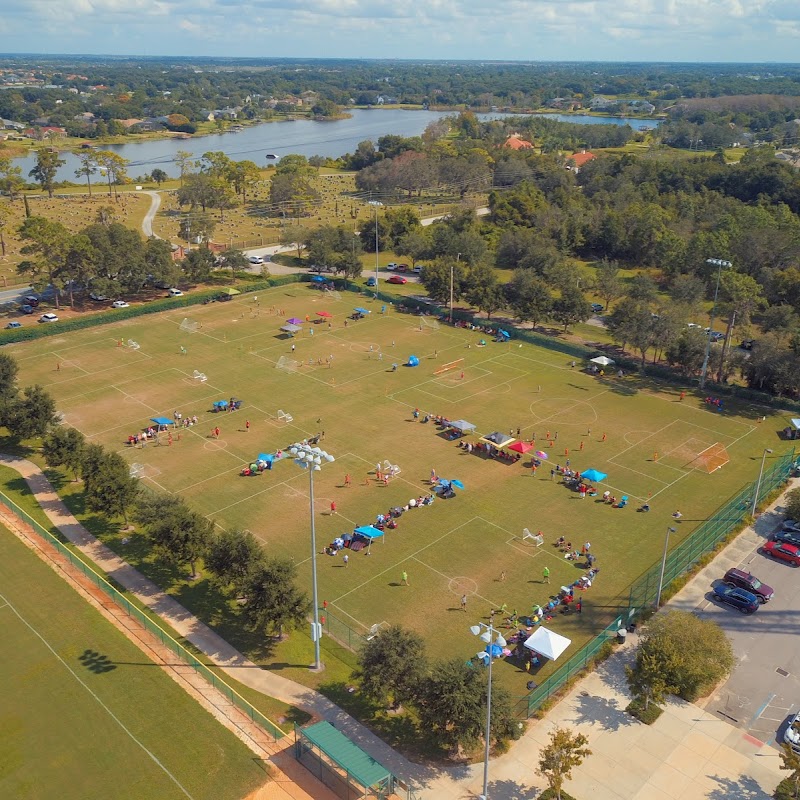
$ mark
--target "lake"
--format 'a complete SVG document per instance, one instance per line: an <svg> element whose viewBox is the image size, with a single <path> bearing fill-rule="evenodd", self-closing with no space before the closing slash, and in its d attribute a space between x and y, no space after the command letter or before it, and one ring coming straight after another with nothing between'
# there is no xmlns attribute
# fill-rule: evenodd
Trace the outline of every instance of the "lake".
<svg viewBox="0 0 800 800"><path fill-rule="evenodd" d="M273 122L245 128L237 133L214 134L182 140L172 138L110 145L106 148L129 160L128 173L132 178L149 174L156 167L175 177L178 173L173 161L177 151L185 150L197 158L210 151L221 151L234 160L251 160L260 166L266 164L266 153L282 156L293 153L309 156L317 155L334 158L355 150L360 142L369 139L376 142L382 135L393 134L408 137L420 135L430 122L457 113L420 110L382 109L353 109L349 118L330 121L318 121L306 119ZM630 125L636 130L657 126L658 120L580 115L546 114L549 118L580 124ZM61 154L67 163L58 172L59 180L77 181L73 174L80 164L75 154L67 152ZM25 179L35 164L35 154L15 160L15 164L22 167ZM478 114L480 120L497 119L509 116L503 113Z"/></svg>

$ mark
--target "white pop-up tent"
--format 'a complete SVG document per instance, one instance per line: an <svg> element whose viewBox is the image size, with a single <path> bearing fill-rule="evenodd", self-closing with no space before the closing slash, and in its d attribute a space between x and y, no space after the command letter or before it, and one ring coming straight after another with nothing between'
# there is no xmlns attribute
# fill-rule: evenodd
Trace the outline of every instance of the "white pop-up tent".
<svg viewBox="0 0 800 800"><path fill-rule="evenodd" d="M571 640L544 627L538 627L534 633L524 642L524 646L529 649L550 660L556 660L567 648L571 644Z"/></svg>
<svg viewBox="0 0 800 800"><path fill-rule="evenodd" d="M604 367L614 365L615 361L605 356L600 356L589 360L590 362Z"/></svg>

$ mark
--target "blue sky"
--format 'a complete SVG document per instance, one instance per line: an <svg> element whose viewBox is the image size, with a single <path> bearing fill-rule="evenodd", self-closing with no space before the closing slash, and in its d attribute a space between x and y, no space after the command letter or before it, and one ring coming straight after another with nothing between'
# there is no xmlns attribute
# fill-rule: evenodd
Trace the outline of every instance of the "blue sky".
<svg viewBox="0 0 800 800"><path fill-rule="evenodd" d="M431 59L792 62L800 60L800 0L426 0L163 0L4 0L0 17L0 52L209 56L341 57Z"/></svg>

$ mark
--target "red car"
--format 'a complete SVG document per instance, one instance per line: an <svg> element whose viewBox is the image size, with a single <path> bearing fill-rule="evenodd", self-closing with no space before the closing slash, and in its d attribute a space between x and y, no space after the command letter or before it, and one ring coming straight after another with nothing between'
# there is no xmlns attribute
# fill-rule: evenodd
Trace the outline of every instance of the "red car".
<svg viewBox="0 0 800 800"><path fill-rule="evenodd" d="M395 274L391 276L387 279L387 282L393 284L406 284L408 281L408 279L400 275Z"/></svg>
<svg viewBox="0 0 800 800"><path fill-rule="evenodd" d="M764 554L772 557L778 560L784 561L794 567L800 567L800 547L787 543L774 541L770 541L765 543L762 549Z"/></svg>

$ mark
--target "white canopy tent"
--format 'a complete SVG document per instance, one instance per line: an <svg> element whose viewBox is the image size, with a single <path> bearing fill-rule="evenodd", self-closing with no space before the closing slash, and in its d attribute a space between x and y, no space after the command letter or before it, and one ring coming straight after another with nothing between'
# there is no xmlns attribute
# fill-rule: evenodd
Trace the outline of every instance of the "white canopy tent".
<svg viewBox="0 0 800 800"><path fill-rule="evenodd" d="M534 633L524 642L524 646L529 649L548 659L555 661L567 648L571 644L571 640L544 627L538 627Z"/></svg>
<svg viewBox="0 0 800 800"><path fill-rule="evenodd" d="M603 367L615 365L615 361L605 356L599 356L590 360L590 363L593 363Z"/></svg>

